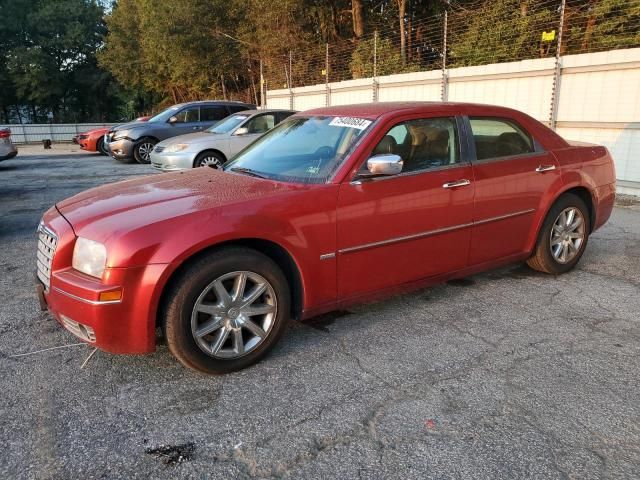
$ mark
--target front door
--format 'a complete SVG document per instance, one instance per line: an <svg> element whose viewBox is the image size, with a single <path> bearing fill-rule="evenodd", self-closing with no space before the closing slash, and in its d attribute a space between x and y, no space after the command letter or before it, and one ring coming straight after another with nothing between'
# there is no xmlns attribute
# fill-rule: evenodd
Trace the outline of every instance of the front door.
<svg viewBox="0 0 640 480"><path fill-rule="evenodd" d="M457 119L453 117L435 117L405 120L391 127L369 155L394 154L401 156L404 162L402 172L394 176L365 179L343 183L339 192L337 216L338 264L338 295L343 299L459 269L466 266L471 232L473 196L474 189L472 167L463 159ZM361 170L366 169L366 161Z"/></svg>
<svg viewBox="0 0 640 480"><path fill-rule="evenodd" d="M476 158L473 164L475 183L474 225L470 254L470 264L475 265L510 256L525 253L534 226L534 219L545 194L549 192L552 184L557 181L560 174L555 157L549 152L544 151L524 129L511 119L482 117L470 117L469 121Z"/></svg>
<svg viewBox="0 0 640 480"><path fill-rule="evenodd" d="M267 113L265 114L257 115L252 117L241 125L230 137L229 158L233 157L237 153L270 129L275 125L275 113ZM238 134L241 130L242 134Z"/></svg>

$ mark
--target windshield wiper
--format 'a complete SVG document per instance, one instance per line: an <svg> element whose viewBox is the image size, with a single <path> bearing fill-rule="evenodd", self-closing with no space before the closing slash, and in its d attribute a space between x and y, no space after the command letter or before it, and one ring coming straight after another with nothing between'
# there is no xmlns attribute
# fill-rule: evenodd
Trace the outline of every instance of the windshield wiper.
<svg viewBox="0 0 640 480"><path fill-rule="evenodd" d="M240 167L233 167L228 170L235 172L241 173L260 178L266 179L267 177L259 172L256 171L248 168Z"/></svg>

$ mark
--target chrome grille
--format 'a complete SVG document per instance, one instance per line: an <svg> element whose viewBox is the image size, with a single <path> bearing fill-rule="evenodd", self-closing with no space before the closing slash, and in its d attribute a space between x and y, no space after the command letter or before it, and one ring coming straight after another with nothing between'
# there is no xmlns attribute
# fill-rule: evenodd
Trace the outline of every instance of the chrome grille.
<svg viewBox="0 0 640 480"><path fill-rule="evenodd" d="M163 146L158 145L158 146L155 147L155 152L160 153L166 148Z"/></svg>
<svg viewBox="0 0 640 480"><path fill-rule="evenodd" d="M37 263L37 275L40 280L45 286L45 291L49 291L52 264L58 240L56 234L41 224L38 230Z"/></svg>

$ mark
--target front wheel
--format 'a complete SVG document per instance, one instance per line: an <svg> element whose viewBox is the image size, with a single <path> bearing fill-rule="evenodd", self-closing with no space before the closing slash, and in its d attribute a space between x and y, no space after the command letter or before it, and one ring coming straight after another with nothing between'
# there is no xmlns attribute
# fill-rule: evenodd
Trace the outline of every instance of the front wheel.
<svg viewBox="0 0 640 480"><path fill-rule="evenodd" d="M154 148L157 142L156 140L149 138L143 138L136 143L133 149L134 157L137 162L141 164L150 164L150 155Z"/></svg>
<svg viewBox="0 0 640 480"><path fill-rule="evenodd" d="M220 250L198 260L185 269L174 282L167 296L162 321L167 343L172 354L185 366L210 374L222 374L242 369L257 362L266 355L284 332L289 318L290 306L290 289L282 271L270 258L256 251L245 248L234 247Z"/></svg>
<svg viewBox="0 0 640 480"><path fill-rule="evenodd" d="M108 146L105 144L103 136L97 140L96 147L97 151L102 155L107 156L109 156Z"/></svg>
<svg viewBox="0 0 640 480"><path fill-rule="evenodd" d="M581 198L572 194L565 194L557 200L548 213L541 229L533 256L527 261L528 265L535 270L557 275L571 270L579 261L586 247L590 231L590 219L587 206Z"/></svg>
<svg viewBox="0 0 640 480"><path fill-rule="evenodd" d="M199 154L196 158L194 162L194 167L209 167L219 169L221 169L225 161L224 157L220 154L216 152L210 151L206 151Z"/></svg>

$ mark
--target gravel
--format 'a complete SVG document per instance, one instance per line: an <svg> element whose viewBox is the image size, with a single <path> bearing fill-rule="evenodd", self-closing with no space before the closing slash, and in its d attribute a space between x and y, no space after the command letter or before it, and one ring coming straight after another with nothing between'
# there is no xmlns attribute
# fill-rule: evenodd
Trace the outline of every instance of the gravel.
<svg viewBox="0 0 640 480"><path fill-rule="evenodd" d="M149 166L126 165L64 145L51 152L29 147L13 160L0 163L0 423L4 451L0 458L0 478L342 478L543 478L547 479L640 478L640 208L634 201L616 208L610 222L591 237L585 257L573 272L554 278L517 264L465 279L320 317L304 324L295 322L266 361L236 374L210 378L182 368L162 344L154 355L116 356L99 351L81 367L93 349L80 344L39 309L31 281L35 262L35 229L41 215L54 202L93 186L152 172Z"/></svg>

